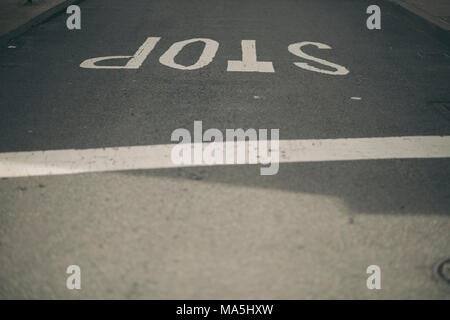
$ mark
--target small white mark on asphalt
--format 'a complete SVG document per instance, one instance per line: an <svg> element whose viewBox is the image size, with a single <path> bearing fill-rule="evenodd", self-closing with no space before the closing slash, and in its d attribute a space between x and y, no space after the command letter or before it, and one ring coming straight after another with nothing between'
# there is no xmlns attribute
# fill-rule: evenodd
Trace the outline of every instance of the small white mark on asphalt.
<svg viewBox="0 0 450 320"><path fill-rule="evenodd" d="M261 99L261 97L256 95L252 97L255 99Z"/></svg>
<svg viewBox="0 0 450 320"><path fill-rule="evenodd" d="M7 47L10 49L14 49L17 47L15 46L11 45Z"/></svg>
<svg viewBox="0 0 450 320"><path fill-rule="evenodd" d="M362 100L362 98L360 97L351 97L352 100Z"/></svg>

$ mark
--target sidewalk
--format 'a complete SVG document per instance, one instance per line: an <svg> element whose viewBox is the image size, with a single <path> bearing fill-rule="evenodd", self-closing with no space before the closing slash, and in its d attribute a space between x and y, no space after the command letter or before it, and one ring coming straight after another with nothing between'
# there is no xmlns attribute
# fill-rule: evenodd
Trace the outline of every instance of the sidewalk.
<svg viewBox="0 0 450 320"><path fill-rule="evenodd" d="M68 6L75 3L80 2L80 0L33 0L33 3L28 3L28 0L0 0L0 44L3 45L12 38L17 36L29 29L31 27L43 21L57 13L64 10Z"/></svg>
<svg viewBox="0 0 450 320"><path fill-rule="evenodd" d="M450 31L450 0L391 0L416 15L421 17L431 23L446 31Z"/></svg>
<svg viewBox="0 0 450 320"><path fill-rule="evenodd" d="M417 24L428 33L436 37L448 46L450 46L450 0L388 0L393 4L397 5L399 9L408 14L413 24Z"/></svg>

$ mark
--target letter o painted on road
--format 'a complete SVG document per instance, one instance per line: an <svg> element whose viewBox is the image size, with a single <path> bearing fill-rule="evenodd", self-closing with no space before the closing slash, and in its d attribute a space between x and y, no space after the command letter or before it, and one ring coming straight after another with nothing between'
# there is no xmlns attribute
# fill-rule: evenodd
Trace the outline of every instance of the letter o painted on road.
<svg viewBox="0 0 450 320"><path fill-rule="evenodd" d="M203 38L195 38L174 43L159 59L160 63L169 67L182 70L192 70L199 69L206 66L211 63L217 52L219 45L217 41L211 39ZM181 50L187 45L199 41L204 42L205 46L201 55L196 63L190 66L186 66L175 63L174 59Z"/></svg>

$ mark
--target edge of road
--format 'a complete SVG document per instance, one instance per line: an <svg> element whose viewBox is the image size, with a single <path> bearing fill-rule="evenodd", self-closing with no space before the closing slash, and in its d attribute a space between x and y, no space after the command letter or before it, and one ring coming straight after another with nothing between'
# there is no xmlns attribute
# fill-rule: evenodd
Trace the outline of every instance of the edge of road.
<svg viewBox="0 0 450 320"><path fill-rule="evenodd" d="M450 46L450 25L448 25L442 21L437 17L429 13L425 10L418 7L406 1L402 0L389 0L388 2L392 4L395 9L402 12L408 16L413 23L419 25L425 32L434 36L438 38L442 42L449 46Z"/></svg>
<svg viewBox="0 0 450 320"><path fill-rule="evenodd" d="M12 30L8 31L4 34L0 34L0 46L6 45L10 40L17 37L21 35L33 27L49 19L65 10L68 6L82 2L83 0L66 0L62 2L57 4L56 4L48 9L38 13L27 21Z"/></svg>
<svg viewBox="0 0 450 320"><path fill-rule="evenodd" d="M450 47L450 25L448 25L436 17L424 10L404 0L388 0L396 9L408 15L412 22L418 24L427 32L437 37L441 41ZM66 0L53 6L45 11L38 13L33 17L24 23L0 36L0 45L2 46L7 44L12 39L24 33L32 27L41 23L58 14L70 5L79 3L85 0Z"/></svg>

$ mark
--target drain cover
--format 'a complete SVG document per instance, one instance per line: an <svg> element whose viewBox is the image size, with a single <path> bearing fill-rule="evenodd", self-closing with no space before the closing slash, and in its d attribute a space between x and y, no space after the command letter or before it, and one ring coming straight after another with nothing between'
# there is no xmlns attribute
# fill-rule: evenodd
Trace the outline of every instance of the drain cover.
<svg viewBox="0 0 450 320"><path fill-rule="evenodd" d="M450 258L447 258L436 265L435 270L435 274L438 278L439 279L444 282L448 284L446 285L450 285Z"/></svg>

